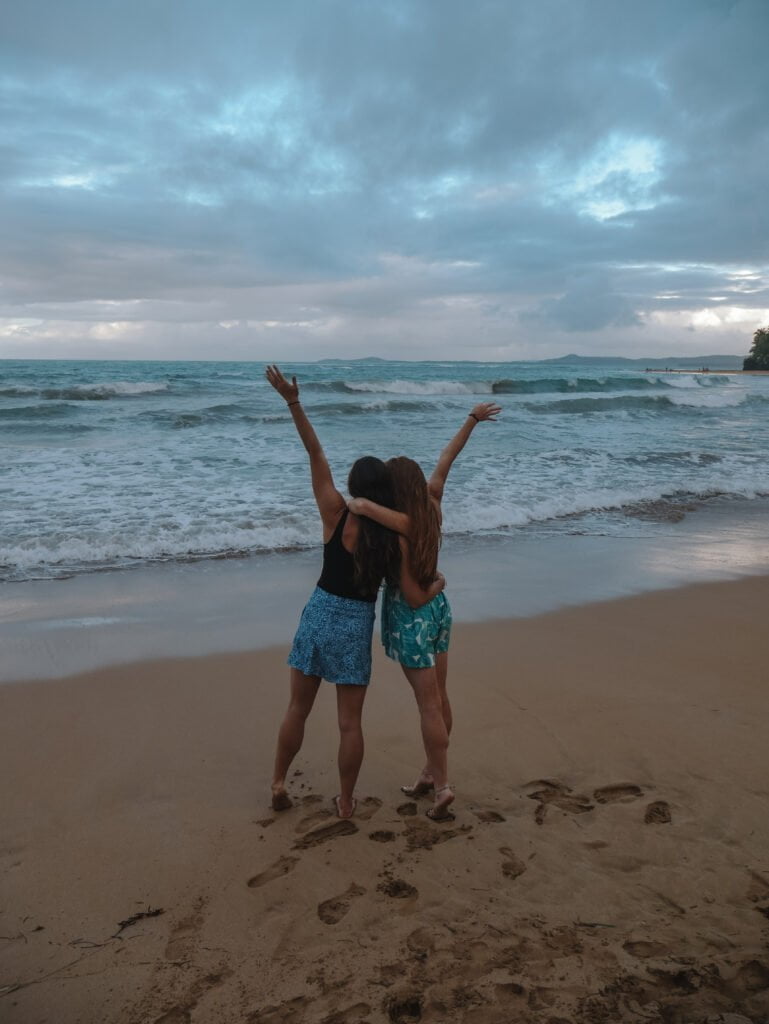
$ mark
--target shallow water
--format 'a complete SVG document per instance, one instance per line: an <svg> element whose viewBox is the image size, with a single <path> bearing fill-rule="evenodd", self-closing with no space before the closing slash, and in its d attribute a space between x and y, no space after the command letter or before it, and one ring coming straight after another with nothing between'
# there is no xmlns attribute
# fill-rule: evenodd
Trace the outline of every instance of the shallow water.
<svg viewBox="0 0 769 1024"><path fill-rule="evenodd" d="M480 425L453 470L444 502L446 536L651 535L676 507L727 496L736 501L769 493L769 379L737 375L647 373L610 364L474 363L403 363L374 361L285 365L285 372L298 374L304 402L326 450L340 488L352 461L361 454L410 454L428 469L474 403L495 398L505 409L498 423ZM281 400L265 383L261 363L217 363L0 361L0 432L3 508L0 535L0 580L30 580L169 561L200 560L311 547L318 538L305 455Z"/></svg>

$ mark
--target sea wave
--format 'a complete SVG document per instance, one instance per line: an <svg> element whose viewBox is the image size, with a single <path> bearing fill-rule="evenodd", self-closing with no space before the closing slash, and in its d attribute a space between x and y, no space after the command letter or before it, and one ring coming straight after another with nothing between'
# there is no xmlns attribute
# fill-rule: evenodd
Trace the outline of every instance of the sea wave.
<svg viewBox="0 0 769 1024"><path fill-rule="evenodd" d="M0 419L8 421L47 420L57 417L72 414L72 407L64 402L59 402L48 405L30 405L5 408L0 407Z"/></svg>
<svg viewBox="0 0 769 1024"><path fill-rule="evenodd" d="M59 388L44 388L39 391L39 396L47 400L90 401L102 401L117 398L131 397L149 394L166 392L170 389L167 382L125 382L113 382L108 385L76 385Z"/></svg>
<svg viewBox="0 0 769 1024"><path fill-rule="evenodd" d="M251 403L226 403L193 410L178 410L160 409L143 411L135 418L175 430L212 426L217 424L250 423L272 424L288 420L291 416L284 410L266 413L255 412ZM430 411L435 407L430 402L386 399L381 400L373 399L369 401L318 402L312 405L312 417L345 417L363 415L378 412L403 412Z"/></svg>
<svg viewBox="0 0 769 1024"><path fill-rule="evenodd" d="M414 395L526 395L556 393L564 394L645 391L673 388L679 389L729 386L730 381L727 377L684 375L677 379L657 375L629 376L624 377L613 375L593 377L575 377L570 375L540 378L504 378L489 380L373 380L361 381L339 380L302 382L303 390L319 393L364 393Z"/></svg>
<svg viewBox="0 0 769 1024"><path fill-rule="evenodd" d="M262 553L307 549L317 544L317 524L315 516L305 524L287 525L281 520L260 527L244 528L231 525L225 528L213 523L181 530L162 528L113 531L106 535L62 535L9 545L0 546L0 580L8 581L35 578L48 578L162 562L187 562L251 556Z"/></svg>
<svg viewBox="0 0 769 1024"><path fill-rule="evenodd" d="M41 398L47 401L103 401L115 398L121 398L168 392L170 388L168 383L158 382L113 382L108 385L75 385L37 388L19 385L0 388L0 398Z"/></svg>
<svg viewBox="0 0 769 1024"><path fill-rule="evenodd" d="M656 377L604 378L559 377L528 380L504 379L495 381L492 386L493 393L501 394L594 393L656 389L666 386L666 382Z"/></svg>
<svg viewBox="0 0 769 1024"><path fill-rule="evenodd" d="M381 381L343 381L345 391L354 392L408 395L446 395L493 394L492 382L482 381L470 381L466 382L443 380L421 381L401 380Z"/></svg>
<svg viewBox="0 0 769 1024"><path fill-rule="evenodd" d="M747 399L746 394L710 394L706 392L682 392L676 394L638 395L618 395L607 397L563 399L554 401L530 402L524 403L525 409L538 414L559 414L576 415L594 413L629 412L663 413L697 409L708 410L731 407L744 403Z"/></svg>
<svg viewBox="0 0 769 1024"><path fill-rule="evenodd" d="M103 532L81 530L34 538L14 544L0 545L0 581L55 577L162 562L184 562L255 556L264 553L303 550L319 546L317 517L314 511L288 522L282 515L268 521L241 523L210 520L197 524L150 526L137 524ZM671 522L690 509L716 497L738 499L769 496L769 479L761 486L754 480L722 477L704 481L700 488L674 490L646 485L565 489L558 493L518 502L502 495L495 500L448 503L443 532L449 536L499 533L594 514L611 514Z"/></svg>

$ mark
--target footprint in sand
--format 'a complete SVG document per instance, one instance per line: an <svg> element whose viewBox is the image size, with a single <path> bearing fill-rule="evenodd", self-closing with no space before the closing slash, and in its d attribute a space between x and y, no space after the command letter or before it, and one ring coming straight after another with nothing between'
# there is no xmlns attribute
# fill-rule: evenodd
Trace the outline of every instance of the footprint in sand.
<svg viewBox="0 0 769 1024"><path fill-rule="evenodd" d="M757 960L753 959L742 963L734 979L733 983L745 992L750 994L767 991L769 987L769 968Z"/></svg>
<svg viewBox="0 0 769 1024"><path fill-rule="evenodd" d="M574 794L571 789L558 781L548 780L539 780L528 785L543 787L533 792L528 794L529 798L539 802L535 812L535 820L537 824L543 824L549 806L552 805L563 811L573 814L579 814L593 810L594 806L586 796L579 794Z"/></svg>
<svg viewBox="0 0 769 1024"><path fill-rule="evenodd" d="M644 822L648 824L656 824L671 823L672 819L670 808L666 801L654 801L647 806L644 817Z"/></svg>
<svg viewBox="0 0 769 1024"><path fill-rule="evenodd" d="M304 796L303 796L300 802L302 806L306 806L318 803L324 799L322 795L318 794L309 794Z"/></svg>
<svg viewBox="0 0 769 1024"><path fill-rule="evenodd" d="M369 833L369 838L373 841L383 843L395 841L397 835L393 832L388 830L377 830Z"/></svg>
<svg viewBox="0 0 769 1024"><path fill-rule="evenodd" d="M248 887L253 888L260 887L293 871L300 858L288 856L281 856L275 863L264 871L250 878L247 883Z"/></svg>
<svg viewBox="0 0 769 1024"><path fill-rule="evenodd" d="M192 1013L197 1007L201 999L210 992L222 985L234 972L228 968L224 968L217 972L208 974L194 981L189 990L185 1002L173 1007L154 1019L153 1024L190 1024Z"/></svg>
<svg viewBox="0 0 769 1024"><path fill-rule="evenodd" d="M504 876L513 879L517 878L526 871L526 866L513 852L509 847L501 847L499 851L505 859L502 864L502 872Z"/></svg>
<svg viewBox="0 0 769 1024"><path fill-rule="evenodd" d="M300 833L305 833L314 826L331 817L333 812L328 809L321 809L301 819L297 824L295 828L295 832Z"/></svg>
<svg viewBox="0 0 769 1024"><path fill-rule="evenodd" d="M366 890L352 882L347 890L342 894L328 899L320 903L316 909L320 920L327 924L332 925L337 923L347 914L354 899L363 895Z"/></svg>
<svg viewBox="0 0 769 1024"><path fill-rule="evenodd" d="M308 849L333 839L358 833L358 826L350 819L338 819L329 824L313 829L294 842L293 849L299 850Z"/></svg>
<svg viewBox="0 0 769 1024"><path fill-rule="evenodd" d="M418 890L413 886L401 879L394 879L390 878L385 880L377 886L378 891L382 892L390 898L399 899L405 899L418 896Z"/></svg>
<svg viewBox="0 0 769 1024"><path fill-rule="evenodd" d="M174 961L186 958L192 953L194 944L204 921L202 912L207 900L201 897L195 901L192 912L186 917L180 920L174 927L169 936L164 955L166 960Z"/></svg>
<svg viewBox="0 0 769 1024"><path fill-rule="evenodd" d="M416 803L412 801L401 803L396 809L398 814L405 817L416 816L418 812L418 808Z"/></svg>
<svg viewBox="0 0 769 1024"><path fill-rule="evenodd" d="M473 813L480 821L488 823L500 823L506 821L505 817L498 812L490 809L483 809L479 810L473 810Z"/></svg>
<svg viewBox="0 0 769 1024"><path fill-rule="evenodd" d="M668 955L669 951L665 946L660 943L655 941L639 940L634 941L630 940L623 943L623 949L631 955L640 959L644 959Z"/></svg>
<svg viewBox="0 0 769 1024"><path fill-rule="evenodd" d="M458 828L448 829L444 826L438 827L433 827L425 820L420 819L412 823L408 823L404 831L407 852L413 852L419 850L428 850L435 846L458 836L472 832L473 827L468 825L462 826Z"/></svg>
<svg viewBox="0 0 769 1024"><path fill-rule="evenodd" d="M423 997L417 993L405 993L398 995L393 995L388 999L386 1004L388 1019L394 1024L417 1024L422 1020L423 1006Z"/></svg>
<svg viewBox="0 0 769 1024"><path fill-rule="evenodd" d="M406 939L407 946L417 957L424 958L429 954L434 952L435 946L434 940L429 930L425 927L420 927L411 932Z"/></svg>
<svg viewBox="0 0 769 1024"><path fill-rule="evenodd" d="M375 797L367 797L357 803L355 814L356 818L363 821L369 820L382 806L382 801Z"/></svg>
<svg viewBox="0 0 769 1024"><path fill-rule="evenodd" d="M643 791L639 786L632 784L616 784L602 787L594 791L593 796L596 801L602 804L614 802L631 802L643 796Z"/></svg>

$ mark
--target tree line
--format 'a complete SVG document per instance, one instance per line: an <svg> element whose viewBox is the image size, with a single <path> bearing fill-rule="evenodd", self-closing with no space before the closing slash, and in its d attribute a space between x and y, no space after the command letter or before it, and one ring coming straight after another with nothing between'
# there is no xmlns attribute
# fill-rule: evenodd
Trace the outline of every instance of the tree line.
<svg viewBox="0 0 769 1024"><path fill-rule="evenodd" d="M753 342L749 354L743 361L743 370L769 370L769 327L763 327L756 330L753 337Z"/></svg>

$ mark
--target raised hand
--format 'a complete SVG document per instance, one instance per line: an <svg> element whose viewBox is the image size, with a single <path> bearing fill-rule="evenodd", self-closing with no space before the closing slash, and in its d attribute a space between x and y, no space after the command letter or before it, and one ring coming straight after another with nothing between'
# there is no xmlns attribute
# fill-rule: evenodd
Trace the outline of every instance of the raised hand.
<svg viewBox="0 0 769 1024"><path fill-rule="evenodd" d="M265 377L270 384L284 399L287 403L299 400L299 388L295 376L292 376L292 381L289 383L276 365L268 365L265 371Z"/></svg>
<svg viewBox="0 0 769 1024"><path fill-rule="evenodd" d="M493 402L485 402L477 405L473 408L470 414L480 422L488 420L491 421L496 421L496 418L502 410L500 406Z"/></svg>

